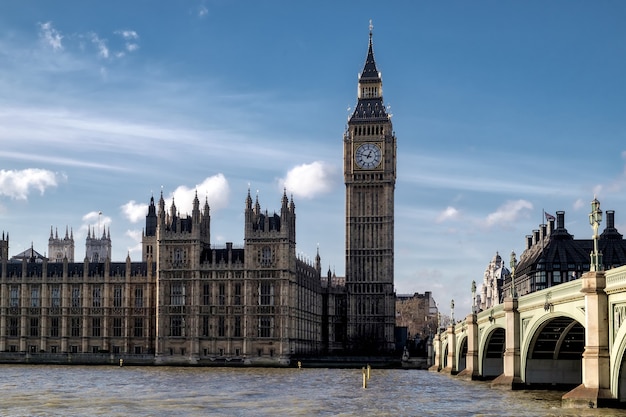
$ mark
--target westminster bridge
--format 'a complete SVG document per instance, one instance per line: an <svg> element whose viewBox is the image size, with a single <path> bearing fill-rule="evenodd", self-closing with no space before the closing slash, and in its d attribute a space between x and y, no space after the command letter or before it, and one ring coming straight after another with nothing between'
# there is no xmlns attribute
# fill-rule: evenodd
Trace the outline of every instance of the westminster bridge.
<svg viewBox="0 0 626 417"><path fill-rule="evenodd" d="M626 270L626 266L605 271L589 271L579 279L519 297L507 297L502 304L476 314L470 314L464 320L452 325L434 338L435 363L429 370L444 372L470 379L493 379L491 387L528 388L544 386L577 386L562 397L563 407L596 407L626 401L626 324Z"/></svg>

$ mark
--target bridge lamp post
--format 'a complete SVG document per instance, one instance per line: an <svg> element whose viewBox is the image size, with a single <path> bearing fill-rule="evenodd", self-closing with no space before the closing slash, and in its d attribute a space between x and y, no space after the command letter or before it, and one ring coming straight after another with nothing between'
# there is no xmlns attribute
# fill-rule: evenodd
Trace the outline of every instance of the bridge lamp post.
<svg viewBox="0 0 626 417"><path fill-rule="evenodd" d="M517 298L517 294L515 284L515 269L517 264L516 255L514 251L512 251L511 254L510 258L511 278L511 297L513 298Z"/></svg>
<svg viewBox="0 0 626 417"><path fill-rule="evenodd" d="M472 314L476 314L477 313L476 298L476 283L473 279L471 288L472 290Z"/></svg>
<svg viewBox="0 0 626 417"><path fill-rule="evenodd" d="M591 212L589 215L589 222L592 227L593 231L593 251L591 254L591 262L590 271L599 271L603 270L603 266L602 255L598 250L598 232L599 226L602 220L602 212L600 208L600 203L594 195L594 199L591 203Z"/></svg>
<svg viewBox="0 0 626 417"><path fill-rule="evenodd" d="M451 325L453 325L455 324L454 313L454 301L452 298L451 303Z"/></svg>

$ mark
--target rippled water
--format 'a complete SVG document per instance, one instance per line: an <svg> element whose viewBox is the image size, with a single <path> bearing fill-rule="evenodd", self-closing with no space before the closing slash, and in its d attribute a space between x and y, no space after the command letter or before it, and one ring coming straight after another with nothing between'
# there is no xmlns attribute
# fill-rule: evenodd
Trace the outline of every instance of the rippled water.
<svg viewBox="0 0 626 417"><path fill-rule="evenodd" d="M512 391L492 390L487 383L462 381L450 376L415 370L372 370L367 389L363 389L361 369L274 369L141 367L25 366L0 365L0 416L287 416L591 416L626 416L626 410L565 410L560 408L561 392L543 391Z"/></svg>

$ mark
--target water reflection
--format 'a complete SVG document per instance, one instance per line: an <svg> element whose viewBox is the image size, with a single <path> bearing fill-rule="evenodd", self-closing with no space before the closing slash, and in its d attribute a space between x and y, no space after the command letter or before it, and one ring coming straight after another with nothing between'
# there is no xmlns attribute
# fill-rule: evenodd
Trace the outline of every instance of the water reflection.
<svg viewBox="0 0 626 417"><path fill-rule="evenodd" d="M0 415L92 416L322 416L626 416L626 410L564 410L559 407L562 392L544 391L510 391L492 390L487 383L461 381L449 376L414 370L373 370L367 389L363 389L361 371L353 369L271 369L142 367L20 366L0 365Z"/></svg>

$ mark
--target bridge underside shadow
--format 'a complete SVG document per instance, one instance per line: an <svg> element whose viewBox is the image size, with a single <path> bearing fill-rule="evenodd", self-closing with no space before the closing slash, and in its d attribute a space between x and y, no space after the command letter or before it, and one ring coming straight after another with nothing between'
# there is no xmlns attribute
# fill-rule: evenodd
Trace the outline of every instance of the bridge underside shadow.
<svg viewBox="0 0 626 417"><path fill-rule="evenodd" d="M545 322L535 333L528 350L524 380L527 385L546 386L575 386L582 383L582 355L585 344L585 328L574 319L567 317L557 317Z"/></svg>
<svg viewBox="0 0 626 417"><path fill-rule="evenodd" d="M503 356L505 348L505 328L495 328L490 334L483 353L482 364L482 370L481 374L484 379L492 379L497 377L503 373Z"/></svg>

